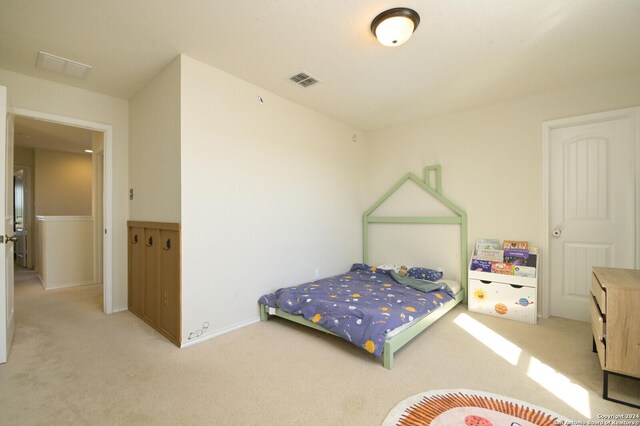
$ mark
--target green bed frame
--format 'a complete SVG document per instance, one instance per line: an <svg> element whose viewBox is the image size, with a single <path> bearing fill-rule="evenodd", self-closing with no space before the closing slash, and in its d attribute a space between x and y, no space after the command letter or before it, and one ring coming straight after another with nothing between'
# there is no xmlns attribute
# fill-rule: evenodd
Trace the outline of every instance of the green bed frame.
<svg viewBox="0 0 640 426"><path fill-rule="evenodd" d="M460 226L460 277L461 291L456 294L455 298L385 341L383 352L383 364L386 369L392 369L394 362L394 354L401 348L459 303L466 303L467 293L467 215L462 209L442 195L441 165L425 166L423 180L411 172L406 174L363 214L363 262L368 264L369 250L369 225L374 224L448 224ZM412 181L420 188L450 210L454 214L450 216L372 216L373 212L379 207L400 188L408 181ZM333 335L335 334L300 316L292 315L277 308L276 309L260 304L260 319L265 322L271 314ZM435 182L430 179L433 175Z"/></svg>

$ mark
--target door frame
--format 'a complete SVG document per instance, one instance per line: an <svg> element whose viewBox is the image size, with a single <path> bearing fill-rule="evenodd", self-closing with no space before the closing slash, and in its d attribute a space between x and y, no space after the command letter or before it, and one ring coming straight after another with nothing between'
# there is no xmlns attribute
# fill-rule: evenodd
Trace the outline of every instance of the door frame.
<svg viewBox="0 0 640 426"><path fill-rule="evenodd" d="M541 250L542 263L539 274L542 278L540 287L541 313L542 317L547 319L550 315L551 297L551 291L549 263L550 207L550 157L550 136L552 130L570 126L587 124L620 118L628 118L631 126L630 133L632 138L631 145L633 153L630 157L631 167L635 176L634 185L630 190L635 198L634 203L629 206L628 214L635 216L633 245L635 264L636 269L640 267L640 216L634 213L640 212L640 196L637 192L640 187L640 107L627 108L547 121L542 122L542 202Z"/></svg>
<svg viewBox="0 0 640 426"><path fill-rule="evenodd" d="M104 227L103 254L103 309L104 313L109 314L113 313L113 256L112 252L113 242L113 234L112 236L113 223L113 126L108 124L101 123L53 114L14 107L12 111L14 115L23 117L52 122L60 124L83 128L104 133L103 198L103 223Z"/></svg>

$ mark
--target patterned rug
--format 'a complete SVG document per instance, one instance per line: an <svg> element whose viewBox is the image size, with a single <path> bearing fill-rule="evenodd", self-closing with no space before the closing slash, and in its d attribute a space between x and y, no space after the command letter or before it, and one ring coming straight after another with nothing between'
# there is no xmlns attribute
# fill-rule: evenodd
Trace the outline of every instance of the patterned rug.
<svg viewBox="0 0 640 426"><path fill-rule="evenodd" d="M477 426L519 426L542 425L555 426L569 423L569 420L549 410L518 400L498 395L477 391L459 389L455 390L438 390L421 393L408 398L398 404L392 409L383 422L382 426L445 426L454 425Z"/></svg>

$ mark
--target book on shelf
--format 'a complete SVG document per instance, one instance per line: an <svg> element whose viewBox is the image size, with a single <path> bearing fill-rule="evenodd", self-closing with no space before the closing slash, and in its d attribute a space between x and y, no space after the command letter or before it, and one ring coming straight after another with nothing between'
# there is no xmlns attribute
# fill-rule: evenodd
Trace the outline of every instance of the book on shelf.
<svg viewBox="0 0 640 426"><path fill-rule="evenodd" d="M504 259L504 252L505 251L501 250L482 248L476 251L476 258L482 260L497 262L502 262Z"/></svg>
<svg viewBox="0 0 640 426"><path fill-rule="evenodd" d="M525 266L534 267L534 268L537 267L537 254L531 254L526 260L524 264Z"/></svg>
<svg viewBox="0 0 640 426"><path fill-rule="evenodd" d="M474 271L487 272L491 272L491 268L492 262L486 260L478 259L474 256L472 259L471 263L470 270Z"/></svg>
<svg viewBox="0 0 640 426"><path fill-rule="evenodd" d="M504 240L503 245L503 249L528 249L528 242L524 241L508 240Z"/></svg>
<svg viewBox="0 0 640 426"><path fill-rule="evenodd" d="M500 240L496 239L477 239L475 243L475 249L476 253L479 249L490 249L497 250L501 249Z"/></svg>
<svg viewBox="0 0 640 426"><path fill-rule="evenodd" d="M491 272L494 273L508 275L513 275L513 265L509 263L499 263L495 262L497 263L492 263L491 268Z"/></svg>
<svg viewBox="0 0 640 426"><path fill-rule="evenodd" d="M504 262L511 263L515 265L525 265L527 260L530 255L529 250L523 249L517 249L509 248L504 250Z"/></svg>
<svg viewBox="0 0 640 426"><path fill-rule="evenodd" d="M530 277L535 278L536 276L536 268L534 267L519 265L515 265L514 268L514 275L517 276Z"/></svg>
<svg viewBox="0 0 640 426"><path fill-rule="evenodd" d="M534 247L528 247L528 242L516 240L506 240L500 245L500 240L494 239L477 239L475 243L475 249L471 261L470 270L475 271L494 273L536 278L537 274L536 270L537 266L538 249Z"/></svg>

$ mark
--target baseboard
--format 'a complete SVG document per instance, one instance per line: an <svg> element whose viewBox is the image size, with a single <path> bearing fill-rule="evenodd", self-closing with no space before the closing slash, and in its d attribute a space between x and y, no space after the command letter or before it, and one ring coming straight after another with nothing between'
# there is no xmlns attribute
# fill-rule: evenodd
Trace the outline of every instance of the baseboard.
<svg viewBox="0 0 640 426"><path fill-rule="evenodd" d="M181 342L180 348L184 348L195 345L214 338L227 333L237 330L256 323L260 321L259 317L238 323L223 329L217 331L213 333L198 337L185 342L186 341Z"/></svg>
<svg viewBox="0 0 640 426"><path fill-rule="evenodd" d="M37 274L37 277L40 282L40 283L44 290L46 290L47 289L43 278L40 274Z"/></svg>
<svg viewBox="0 0 640 426"><path fill-rule="evenodd" d="M72 287L95 284L94 280L93 279L81 282L71 283L66 283L58 286L52 287L47 287L47 286L43 279L39 276L41 282L45 290L54 290Z"/></svg>

